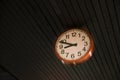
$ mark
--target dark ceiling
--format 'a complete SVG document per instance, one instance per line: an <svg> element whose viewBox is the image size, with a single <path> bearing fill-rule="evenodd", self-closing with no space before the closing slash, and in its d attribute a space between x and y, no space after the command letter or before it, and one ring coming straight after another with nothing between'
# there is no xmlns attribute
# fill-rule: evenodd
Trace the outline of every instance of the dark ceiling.
<svg viewBox="0 0 120 80"><path fill-rule="evenodd" d="M120 24L120 0L8 0L10 1L5 0L1 0L0 3L0 68L1 66L0 73L0 80L120 80ZM54 43L57 36L62 32L67 29L71 27L81 27L84 26L90 31L94 38L95 45L95 49L93 55L87 62L73 66L74 65L68 65L62 64L60 60L58 60L54 54L53 47L54 49ZM8 75L7 74L11 75L11 79Z"/></svg>

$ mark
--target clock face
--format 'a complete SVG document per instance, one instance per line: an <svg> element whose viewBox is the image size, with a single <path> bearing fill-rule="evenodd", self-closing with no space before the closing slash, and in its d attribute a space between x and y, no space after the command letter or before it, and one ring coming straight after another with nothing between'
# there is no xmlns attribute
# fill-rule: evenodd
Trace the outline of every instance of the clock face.
<svg viewBox="0 0 120 80"><path fill-rule="evenodd" d="M82 60L82 58L86 57L85 55L89 54L91 57L91 53L90 51L91 47L91 38L89 34L85 30L79 29L71 29L69 30L68 30L60 35L57 39L56 43L55 44L55 51L57 55L62 61L63 62L68 62L72 63L81 62L80 60ZM88 53L90 52L90 54Z"/></svg>

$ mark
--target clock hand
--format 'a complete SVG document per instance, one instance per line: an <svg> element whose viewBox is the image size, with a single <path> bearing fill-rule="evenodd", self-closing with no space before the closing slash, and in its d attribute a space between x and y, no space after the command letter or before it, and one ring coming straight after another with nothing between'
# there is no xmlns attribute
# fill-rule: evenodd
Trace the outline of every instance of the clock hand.
<svg viewBox="0 0 120 80"><path fill-rule="evenodd" d="M67 48L73 46L77 46L77 43L73 43L75 44L71 43L60 41L60 43L69 45L64 47L65 48Z"/></svg>
<svg viewBox="0 0 120 80"><path fill-rule="evenodd" d="M59 42L63 44L74 45L71 43L61 41Z"/></svg>
<svg viewBox="0 0 120 80"><path fill-rule="evenodd" d="M68 46L63 47L66 48L73 46L77 46L77 43L73 44L72 44Z"/></svg>

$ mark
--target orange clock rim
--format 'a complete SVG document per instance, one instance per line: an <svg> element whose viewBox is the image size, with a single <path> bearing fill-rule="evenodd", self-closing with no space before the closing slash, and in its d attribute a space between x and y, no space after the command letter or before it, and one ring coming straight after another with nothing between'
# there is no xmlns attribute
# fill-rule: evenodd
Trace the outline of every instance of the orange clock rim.
<svg viewBox="0 0 120 80"><path fill-rule="evenodd" d="M56 38L54 46L54 52L58 59L62 61L63 63L68 64L75 64L82 63L86 61L92 56L94 49L94 42L92 37L89 32L86 28L72 28L67 30L66 30L63 32ZM83 55L80 59L72 60L67 60L61 57L57 51L56 50L56 43L59 37L60 36L64 33L69 30L73 30L71 29L78 29L83 31L87 34L90 39L90 48L89 49L84 56Z"/></svg>

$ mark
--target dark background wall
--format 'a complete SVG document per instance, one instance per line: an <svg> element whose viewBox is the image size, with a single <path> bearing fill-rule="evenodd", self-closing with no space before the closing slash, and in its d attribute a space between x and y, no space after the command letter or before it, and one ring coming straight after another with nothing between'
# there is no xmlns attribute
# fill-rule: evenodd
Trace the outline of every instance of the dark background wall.
<svg viewBox="0 0 120 80"><path fill-rule="evenodd" d="M0 3L0 68L0 80L120 80L120 24L120 0L1 0ZM84 26L90 31L94 38L95 46L95 50L91 59L83 64L79 64L75 66L67 65L62 64L56 57L53 50L55 40L58 35L65 30L71 27L81 27Z"/></svg>

